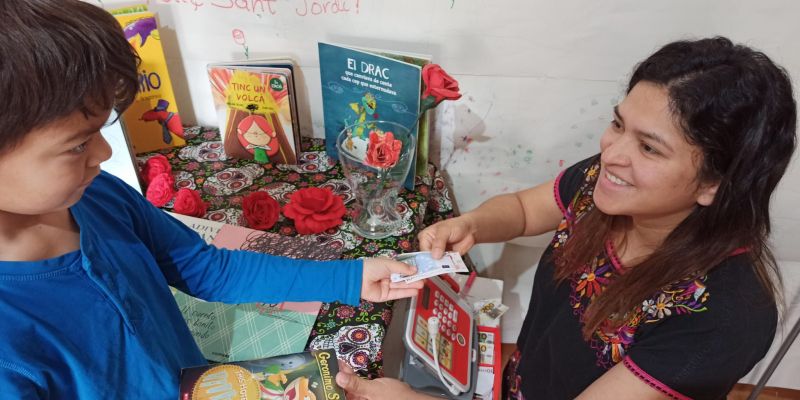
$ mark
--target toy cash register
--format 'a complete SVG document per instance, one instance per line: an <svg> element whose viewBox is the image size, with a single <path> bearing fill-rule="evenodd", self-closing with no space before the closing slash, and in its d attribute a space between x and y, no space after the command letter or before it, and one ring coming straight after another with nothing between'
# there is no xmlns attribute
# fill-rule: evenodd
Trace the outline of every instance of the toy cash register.
<svg viewBox="0 0 800 400"><path fill-rule="evenodd" d="M475 335L472 309L456 292L458 286L452 279L436 277L425 280L425 285L416 297L411 299L404 339L407 348L437 374L442 383L446 386L452 395L470 391L472 387L476 357L473 340Z"/></svg>

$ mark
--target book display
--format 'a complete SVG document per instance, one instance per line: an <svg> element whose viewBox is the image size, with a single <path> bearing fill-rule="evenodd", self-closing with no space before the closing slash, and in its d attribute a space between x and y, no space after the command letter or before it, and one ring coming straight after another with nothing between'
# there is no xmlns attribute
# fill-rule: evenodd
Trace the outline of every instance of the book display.
<svg viewBox="0 0 800 400"><path fill-rule="evenodd" d="M125 36L141 59L138 69L138 90L135 100L123 114L122 119L129 135L135 153L139 153L166 148L185 146L184 131L178 110L155 14L147 10L146 5L113 10L112 13L122 26Z"/></svg>
<svg viewBox="0 0 800 400"><path fill-rule="evenodd" d="M319 42L318 48L319 52L323 108L325 127L326 151L334 160L338 155L335 145L337 136L345 127L357 124L365 124L369 128L369 121L385 120L400 124L408 128L413 136L420 140L419 133L420 103L422 87L422 66L430 61L423 56L396 54L387 51L353 48ZM369 134L365 128L359 128L354 131L352 140L365 141ZM413 189L414 177L422 171L415 171L406 178L405 187L409 190ZM427 152L427 137L424 148ZM422 124L427 125L427 117ZM415 159L412 168L417 164Z"/></svg>
<svg viewBox="0 0 800 400"><path fill-rule="evenodd" d="M297 103L293 77L294 63L287 59L267 60L209 64L208 74L226 154L231 157L243 159L252 159L260 163L289 164L297 164L300 136L297 112Z"/></svg>
<svg viewBox="0 0 800 400"><path fill-rule="evenodd" d="M218 362L240 361L302 351L305 346L321 305L321 302L286 302L275 304L260 303L230 304L202 301L173 288L172 292L194 338L206 359ZM330 260L339 258L341 252L329 247L318 246L307 240L291 237L179 215L174 215L182 222L205 237L207 241L218 247L234 250L249 250L291 257Z"/></svg>

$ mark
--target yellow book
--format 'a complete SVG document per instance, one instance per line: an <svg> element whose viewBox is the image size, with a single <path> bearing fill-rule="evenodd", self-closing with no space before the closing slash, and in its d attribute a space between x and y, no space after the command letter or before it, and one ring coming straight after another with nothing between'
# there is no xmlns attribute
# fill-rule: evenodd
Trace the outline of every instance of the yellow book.
<svg viewBox="0 0 800 400"><path fill-rule="evenodd" d="M135 153L147 152L159 149L185 145L184 132L170 79L154 13L130 8L111 12L119 22L123 29L126 37L141 58L138 73L139 86L135 101L122 116Z"/></svg>

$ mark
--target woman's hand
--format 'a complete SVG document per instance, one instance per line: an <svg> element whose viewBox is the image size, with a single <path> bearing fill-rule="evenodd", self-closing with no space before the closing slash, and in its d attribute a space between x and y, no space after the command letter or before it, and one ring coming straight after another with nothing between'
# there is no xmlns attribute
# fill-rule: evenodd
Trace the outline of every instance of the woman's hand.
<svg viewBox="0 0 800 400"><path fill-rule="evenodd" d="M433 259L438 259L442 257L445 250L451 249L458 252L463 255L476 243L475 229L474 225L467 215L441 221L423 230L418 236L421 251L431 251Z"/></svg>
<svg viewBox="0 0 800 400"><path fill-rule="evenodd" d="M412 400L435 399L437 398L414 392L414 391L408 384L392 378L380 378L372 380L363 379L353 373L352 369L339 362L340 370L336 377L336 382L341 388L345 390L348 400L366 400L397 399Z"/></svg>
<svg viewBox="0 0 800 400"><path fill-rule="evenodd" d="M361 298L373 302L383 302L396 299L414 296L424 285L423 281L419 281L408 284L402 282L392 283L390 277L392 273L399 273L403 275L411 275L417 272L417 268L388 258L367 258L363 260L363 272L362 279Z"/></svg>

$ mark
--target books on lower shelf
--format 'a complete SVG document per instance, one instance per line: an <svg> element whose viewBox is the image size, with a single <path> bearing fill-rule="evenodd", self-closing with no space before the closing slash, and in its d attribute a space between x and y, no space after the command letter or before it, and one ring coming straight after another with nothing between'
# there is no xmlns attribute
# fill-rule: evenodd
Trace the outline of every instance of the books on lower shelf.
<svg viewBox="0 0 800 400"><path fill-rule="evenodd" d="M312 351L246 361L209 365L182 369L180 379L180 400L215 400L224 399L253 400L267 399L298 400L326 399L331 400L345 399L345 392L335 383L335 377L338 372L337 358L334 350L317 350Z"/></svg>
<svg viewBox="0 0 800 400"><path fill-rule="evenodd" d="M335 147L336 139L341 131L346 127L357 123L367 123L374 120L388 120L408 127L417 138L417 154L415 158L413 173L409 173L405 186L409 190L413 189L414 177L425 172L427 167L429 122L426 114L419 122L420 104L422 88L421 70L423 66L431 61L430 56L360 48L323 43L318 44L325 130L326 153L335 159L339 156ZM368 132L357 131L357 135L367 136Z"/></svg>
<svg viewBox="0 0 800 400"><path fill-rule="evenodd" d="M110 10L122 27L125 36L142 60L138 66L138 90L134 101L122 116L126 128L136 154L165 148L185 146L184 131L178 110L155 14L147 10L145 5Z"/></svg>
<svg viewBox="0 0 800 400"><path fill-rule="evenodd" d="M218 362L239 361L299 352L304 349L320 308L321 302L286 302L275 304L262 303L230 304L203 301L173 288L173 294L195 340L206 359ZM339 258L341 254L338 250L323 246L302 238L291 237L180 215L175 215L180 221L201 234L207 242L221 248L250 250L291 257L326 260Z"/></svg>
<svg viewBox="0 0 800 400"><path fill-rule="evenodd" d="M297 112L297 101L293 74L295 66L292 60L284 58L218 63L208 64L208 75L226 154L232 158L251 159L262 163L285 164L296 164L300 145L300 131Z"/></svg>

